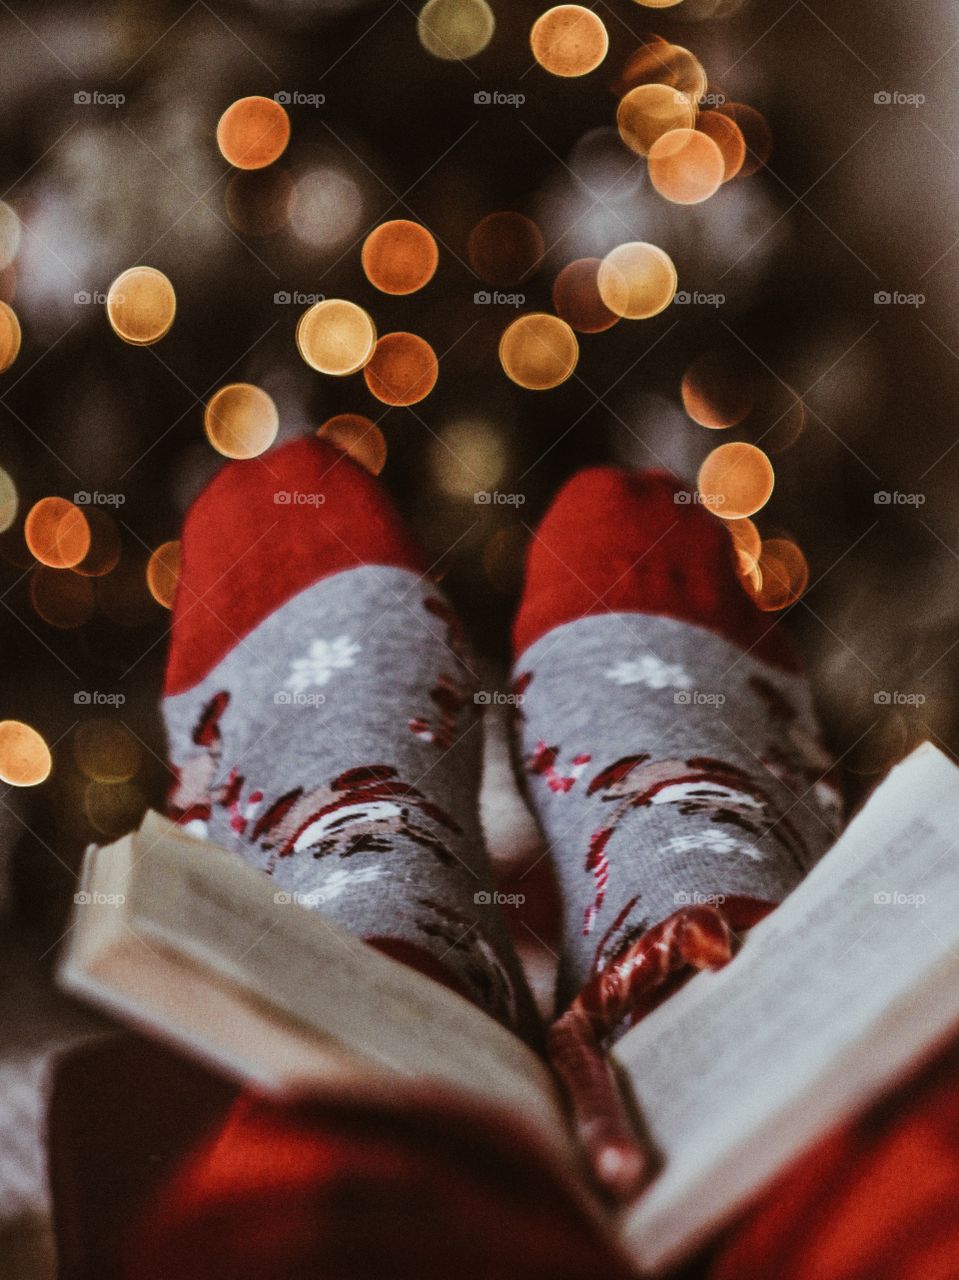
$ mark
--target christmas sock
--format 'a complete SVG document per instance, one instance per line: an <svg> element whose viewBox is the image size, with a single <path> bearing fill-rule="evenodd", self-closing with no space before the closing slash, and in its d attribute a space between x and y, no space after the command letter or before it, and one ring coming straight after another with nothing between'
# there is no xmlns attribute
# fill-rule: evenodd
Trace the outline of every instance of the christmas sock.
<svg viewBox="0 0 959 1280"><path fill-rule="evenodd" d="M647 969L660 964L662 979L698 946L707 964L724 952L715 907L733 927L747 925L792 889L833 840L838 820L837 796L818 734L809 688L779 627L750 601L736 578L731 540L722 523L703 509L676 500L681 487L667 475L600 468L580 473L563 488L533 538L514 638L519 740L531 798L554 860L564 903L562 1006L646 937L660 948L642 959ZM649 933L680 911L683 929ZM614 1021L624 1010L614 999L606 1011Z"/></svg>
<svg viewBox="0 0 959 1280"><path fill-rule="evenodd" d="M299 902L464 993L511 1026L522 1025L528 1011L525 989L494 907L476 812L481 733L474 714L472 669L456 617L433 582L424 578L422 560L377 481L328 444L308 438L285 445L259 460L231 463L221 471L189 511L183 534L183 570L174 609L163 709L175 777L167 810L185 829L226 846L271 876L280 902Z"/></svg>

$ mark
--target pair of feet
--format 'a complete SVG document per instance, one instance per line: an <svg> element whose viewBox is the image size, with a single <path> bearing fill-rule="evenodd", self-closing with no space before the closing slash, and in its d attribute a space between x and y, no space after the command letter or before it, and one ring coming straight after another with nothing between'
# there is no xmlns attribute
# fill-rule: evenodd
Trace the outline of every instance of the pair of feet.
<svg viewBox="0 0 959 1280"><path fill-rule="evenodd" d="M330 445L306 438L222 471L192 507L183 534L183 573L174 612L164 703L173 769L170 815L270 873L276 888L452 986L522 1033L531 1031L533 1005L495 902L477 817L482 696L461 625L379 483ZM665 474L596 468L569 480L533 535L514 633L515 747L558 880L563 904L560 1006L585 989L603 1006L602 975L679 908L720 902L736 924L789 891L833 839L837 817L808 689L781 631L753 605L738 582L731 542L721 521L676 499L681 488ZM630 1018L623 1000L600 1011L605 1033Z"/></svg>

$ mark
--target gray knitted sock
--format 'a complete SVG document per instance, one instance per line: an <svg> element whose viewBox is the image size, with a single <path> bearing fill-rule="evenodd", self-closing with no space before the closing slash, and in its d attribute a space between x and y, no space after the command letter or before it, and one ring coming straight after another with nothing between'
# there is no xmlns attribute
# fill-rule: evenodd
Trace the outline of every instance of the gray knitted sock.
<svg viewBox="0 0 959 1280"><path fill-rule="evenodd" d="M471 666L454 614L433 583L423 577L401 525L376 482L331 447L305 439L266 455L266 466L244 461L225 468L188 514L183 541L183 574L175 606L164 712L176 781L170 797L169 812L189 830L231 848L272 877L280 902L299 902L425 971L450 976L458 987L511 1026L523 1023L528 1011L526 991L495 905L477 815L481 733L474 706Z"/></svg>
<svg viewBox="0 0 959 1280"><path fill-rule="evenodd" d="M599 470L582 473L566 486L534 536L516 634L519 743L532 801L556 868L564 905L563 1004L647 930L683 906L754 899L778 903L833 841L838 825L838 798L819 739L809 688L771 620L749 602L733 571L731 542L721 523L703 511L674 501L681 488L664 475Z"/></svg>

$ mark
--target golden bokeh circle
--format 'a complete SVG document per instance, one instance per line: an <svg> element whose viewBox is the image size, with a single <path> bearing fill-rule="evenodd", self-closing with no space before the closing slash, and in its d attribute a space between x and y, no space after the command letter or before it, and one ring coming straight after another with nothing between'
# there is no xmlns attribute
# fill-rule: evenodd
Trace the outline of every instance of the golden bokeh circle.
<svg viewBox="0 0 959 1280"><path fill-rule="evenodd" d="M636 154L646 156L655 142L663 135L673 130L692 127L696 120L696 108L690 98L681 91L663 83L648 83L640 85L626 93L619 103L616 120L619 133L624 143Z"/></svg>
<svg viewBox="0 0 959 1280"><path fill-rule="evenodd" d="M106 304L108 320L115 333L124 341L132 345L150 345L160 340L169 332L174 320L176 309L176 295L170 280L160 271L149 266L139 265L126 270L115 279L109 288Z"/></svg>
<svg viewBox="0 0 959 1280"><path fill-rule="evenodd" d="M417 31L420 42L426 51L439 59L449 61L467 60L481 53L489 45L495 30L495 17L487 0L428 0L419 13Z"/></svg>
<svg viewBox="0 0 959 1280"><path fill-rule="evenodd" d="M761 580L759 587L754 594L757 605L766 612L783 610L799 600L808 585L809 570L805 555L796 543L787 538L772 538L763 542L757 565Z"/></svg>
<svg viewBox="0 0 959 1280"><path fill-rule="evenodd" d="M438 376L438 361L431 345L418 335L407 332L395 332L383 336L377 343L372 357L364 369L364 378L371 393L384 404L395 406L407 406L421 401L434 389Z"/></svg>
<svg viewBox="0 0 959 1280"><path fill-rule="evenodd" d="M764 116L756 109L745 104L727 101L716 108L717 112L733 121L739 129L744 139L745 157L738 173L738 177L750 177L767 164L773 150L773 139L770 127Z"/></svg>
<svg viewBox="0 0 959 1280"><path fill-rule="evenodd" d="M486 283L503 287L519 284L537 269L545 253L544 238L539 228L529 217L513 211L502 211L487 215L473 227L468 239L467 253L470 264L476 274Z"/></svg>
<svg viewBox="0 0 959 1280"><path fill-rule="evenodd" d="M658 38L652 38L635 50L626 63L614 89L621 95L642 84L658 83L670 86L685 95L696 108L707 93L708 81L703 65L688 49Z"/></svg>
<svg viewBox="0 0 959 1280"><path fill-rule="evenodd" d="M346 376L356 373L369 362L376 347L377 335L375 324L369 314L355 303L341 299L326 299L313 305L300 317L296 332L296 343L301 356L315 371L335 376Z"/></svg>
<svg viewBox="0 0 959 1280"><path fill-rule="evenodd" d="M755 570L762 549L762 540L758 529L752 519L744 518L727 520L724 525L729 531L738 559L741 572L751 572Z"/></svg>
<svg viewBox="0 0 959 1280"><path fill-rule="evenodd" d="M718 145L707 135L692 128L680 128L660 136L649 150L648 171L652 185L666 199L673 203L687 205L701 203L716 193L724 181L725 163Z"/></svg>
<svg viewBox="0 0 959 1280"><path fill-rule="evenodd" d="M606 57L609 45L608 35L603 21L594 11L580 5L564 4L555 7L540 15L533 24L530 35L531 49L536 62L546 71L559 77L569 78L582 76L596 69Z"/></svg>
<svg viewBox="0 0 959 1280"><path fill-rule="evenodd" d="M22 338L21 329L17 315L7 303L0 301L0 373L4 372L11 367L19 354Z"/></svg>
<svg viewBox="0 0 959 1280"><path fill-rule="evenodd" d="M557 315L578 332L587 333L603 332L617 323L620 317L606 306L600 295L598 285L598 272L601 260L597 258L585 258L572 261L558 273L553 285L552 298Z"/></svg>
<svg viewBox="0 0 959 1280"><path fill-rule="evenodd" d="M288 146L291 129L289 118L283 106L273 99L255 95L237 100L224 111L219 120L216 132L217 144L223 157L234 167L241 170L259 170L275 162Z"/></svg>
<svg viewBox="0 0 959 1280"><path fill-rule="evenodd" d="M418 223L403 219L385 222L374 229L366 238L361 253L361 262L365 273L371 284L382 292L393 295L408 295L424 287L432 278L437 268L439 257L436 241L427 228Z"/></svg>
<svg viewBox="0 0 959 1280"><path fill-rule="evenodd" d="M259 387L246 383L235 383L222 387L209 399L204 412L204 429L211 446L224 456L233 459L250 459L264 452L275 440L279 426L279 415L272 397Z"/></svg>
<svg viewBox="0 0 959 1280"><path fill-rule="evenodd" d="M74 572L88 578L102 577L113 570L119 561L121 550L121 540L119 530L113 518L105 511L98 507L88 507L84 513L90 532L90 546L85 556L73 567Z"/></svg>
<svg viewBox="0 0 959 1280"><path fill-rule="evenodd" d="M90 526L83 512L70 501L59 497L48 497L37 501L28 513L24 525L24 536L28 549L37 561L54 569L72 568L83 560L89 551L91 539Z"/></svg>
<svg viewBox="0 0 959 1280"><path fill-rule="evenodd" d="M11 206L0 200L0 270L7 268L15 259L19 250L21 235L21 226L19 217Z"/></svg>
<svg viewBox="0 0 959 1280"><path fill-rule="evenodd" d="M8 472L0 467L0 533L6 532L14 523L19 507L19 497L15 482Z"/></svg>
<svg viewBox="0 0 959 1280"><path fill-rule="evenodd" d="M734 520L753 515L765 505L773 491L775 480L772 464L764 452L755 446L744 442L732 442L720 446L712 451L701 465L697 480L697 486L703 504L716 515L728 520Z"/></svg>
<svg viewBox="0 0 959 1280"><path fill-rule="evenodd" d="M629 242L612 249L601 262L597 277L597 285L603 303L618 316L629 319L648 319L658 314L670 305L675 295L678 281L675 267L670 257L660 247L644 242Z"/></svg>
<svg viewBox="0 0 959 1280"><path fill-rule="evenodd" d="M733 118L714 110L700 112L695 126L714 141L721 153L724 163L724 172L723 181L728 182L740 173L746 158L746 145L742 131Z"/></svg>
<svg viewBox="0 0 959 1280"><path fill-rule="evenodd" d="M170 540L158 546L151 555L146 568L146 583L151 595L156 602L165 608L172 609L181 572L182 562L182 548L179 540Z"/></svg>
<svg viewBox="0 0 959 1280"><path fill-rule="evenodd" d="M570 377L575 369L579 355L578 342L572 329L566 321L547 313L529 313L519 317L508 326L500 339L499 356L503 368L509 378L518 385L528 390L548 390L560 385Z"/></svg>
<svg viewBox="0 0 959 1280"><path fill-rule="evenodd" d="M642 7L656 9L663 9L673 7L682 2L682 0L635 0L635 3Z"/></svg>
<svg viewBox="0 0 959 1280"><path fill-rule="evenodd" d="M138 787L129 783L106 783L92 781L87 783L84 793L83 804L84 813L94 829L104 837L117 837L129 831L138 824L146 807L146 799Z"/></svg>
<svg viewBox="0 0 959 1280"><path fill-rule="evenodd" d="M52 759L49 747L41 735L29 725L15 720L0 721L0 780L10 785L24 787L37 785L45 781L52 769Z"/></svg>
<svg viewBox="0 0 959 1280"><path fill-rule="evenodd" d="M121 724L105 718L99 718L84 721L78 726L73 736L72 747L75 760L82 773L91 781L113 784L129 781L136 773L140 764L142 754L140 746L130 732Z"/></svg>
<svg viewBox="0 0 959 1280"><path fill-rule="evenodd" d="M754 404L754 387L739 365L719 352L709 351L695 359L684 374L681 383L681 394L684 407L690 418L699 425L711 429L726 429L740 424L749 416Z"/></svg>
<svg viewBox="0 0 959 1280"><path fill-rule="evenodd" d="M387 444L381 429L366 416L350 413L344 413L330 417L316 432L317 437L328 442L348 455L373 475L379 475L385 466L387 455Z"/></svg>
<svg viewBox="0 0 959 1280"><path fill-rule="evenodd" d="M50 625L62 630L76 629L89 620L95 609L95 600L93 587L89 579L66 571L38 565L31 576L30 591L31 602L38 616Z"/></svg>

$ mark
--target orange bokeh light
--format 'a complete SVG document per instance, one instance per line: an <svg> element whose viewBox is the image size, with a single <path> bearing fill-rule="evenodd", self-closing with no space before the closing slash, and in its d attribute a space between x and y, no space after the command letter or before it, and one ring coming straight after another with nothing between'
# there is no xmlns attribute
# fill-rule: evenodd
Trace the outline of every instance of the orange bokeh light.
<svg viewBox="0 0 959 1280"><path fill-rule="evenodd" d="M378 341L372 357L364 369L364 378L371 393L384 404L395 406L407 406L421 401L434 389L438 376L438 361L432 348L423 338L408 332L396 332L385 335Z"/></svg>
<svg viewBox="0 0 959 1280"><path fill-rule="evenodd" d="M723 181L727 182L740 173L746 158L746 146L742 131L733 118L712 110L700 112L697 122L697 128L714 142L722 155L724 163Z"/></svg>
<svg viewBox="0 0 959 1280"><path fill-rule="evenodd" d="M692 128L680 128L664 134L655 141L649 151L648 168L650 179L656 190L672 203L687 205L701 203L715 194L724 181L725 165L722 153L716 143L707 135Z"/></svg>
<svg viewBox="0 0 959 1280"><path fill-rule="evenodd" d="M546 313L528 313L518 318L509 325L502 336L499 348L500 361L505 372L517 385L530 390L545 390L555 388L572 375L578 361L579 349L575 334L564 320Z"/></svg>
<svg viewBox="0 0 959 1280"><path fill-rule="evenodd" d="M146 571L146 582L151 595L162 607L172 609L181 570L182 554L181 543L175 539L164 543L157 547L150 557Z"/></svg>
<svg viewBox="0 0 959 1280"><path fill-rule="evenodd" d="M644 242L629 242L612 249L601 262L597 277L598 287L603 303L617 315L629 319L648 319L657 315L670 305L676 293L677 273L671 258L660 247Z"/></svg>
<svg viewBox="0 0 959 1280"><path fill-rule="evenodd" d="M84 513L71 502L61 497L47 497L37 502L28 513L24 527L24 538L31 553L40 563L56 569L71 568L82 561L89 551L91 539L90 527Z"/></svg>
<svg viewBox="0 0 959 1280"><path fill-rule="evenodd" d="M291 130L289 118L283 106L272 99L260 96L250 96L235 101L221 116L216 129L217 143L223 157L235 168L243 170L259 170L275 162L287 147Z"/></svg>
<svg viewBox="0 0 959 1280"><path fill-rule="evenodd" d="M778 611L788 607L800 598L808 586L809 570L805 556L796 543L789 539L773 538L763 542L757 566L761 581L754 597L759 607L768 612Z"/></svg>
<svg viewBox="0 0 959 1280"><path fill-rule="evenodd" d="M727 520L734 520L753 515L765 505L772 493L775 481L772 465L763 451L746 442L732 442L718 447L707 456L699 470L697 485L703 504L715 514Z"/></svg>
<svg viewBox="0 0 959 1280"><path fill-rule="evenodd" d="M754 405L754 388L738 363L719 353L710 351L699 356L686 371L681 381L681 395L686 412L695 423L710 429L723 429L738 425L748 417Z"/></svg>
<svg viewBox="0 0 959 1280"><path fill-rule="evenodd" d="M715 108L719 113L733 121L743 135L746 152L744 161L738 173L738 177L750 177L767 164L772 152L773 144L772 132L764 116L754 108L743 103L727 102Z"/></svg>
<svg viewBox="0 0 959 1280"><path fill-rule="evenodd" d="M373 475L380 475L387 460L387 445L383 433L377 425L368 418L360 414L344 413L330 418L316 431L317 437L327 441L350 456Z"/></svg>
<svg viewBox="0 0 959 1280"><path fill-rule="evenodd" d="M34 729L21 721L5 720L0 723L0 780L12 786L35 786L46 780L52 770L52 760L50 750L44 738Z"/></svg>
<svg viewBox="0 0 959 1280"><path fill-rule="evenodd" d="M616 324L620 317L606 306L601 297L598 286L598 271L602 260L597 258L585 258L573 261L561 270L555 279L552 292L553 303L558 316L578 332L587 333L603 332Z"/></svg>
<svg viewBox="0 0 959 1280"><path fill-rule="evenodd" d="M4 372L11 367L20 351L22 336L19 321L13 309L5 302L0 301L0 373Z"/></svg>
<svg viewBox="0 0 959 1280"><path fill-rule="evenodd" d="M394 295L406 295L421 289L431 280L437 268L439 256L435 239L426 227L414 222L400 219L384 223L374 229L367 237L361 253L362 266L369 281L382 292Z"/></svg>
<svg viewBox="0 0 959 1280"><path fill-rule="evenodd" d="M548 72L559 77L569 78L582 76L596 69L606 57L609 45L608 35L602 20L594 11L580 5L566 4L557 6L545 12L534 22L530 36L531 49L536 62Z"/></svg>
<svg viewBox="0 0 959 1280"><path fill-rule="evenodd" d="M701 63L687 48L653 37L634 51L626 63L613 90L620 96L640 85L656 83L667 85L685 94L693 105L697 106L706 93L708 84L706 73Z"/></svg>
<svg viewBox="0 0 959 1280"><path fill-rule="evenodd" d="M132 345L142 346L151 345L164 337L172 326L176 311L176 296L172 283L163 273L153 267L139 265L126 270L113 281L107 294L106 307L108 320L115 333L124 341Z"/></svg>
<svg viewBox="0 0 959 1280"><path fill-rule="evenodd" d="M636 154L646 156L660 137L677 129L693 127L696 120L696 107L687 95L671 86L660 83L650 83L637 86L625 94L619 104L616 117L617 127L623 142Z"/></svg>
<svg viewBox="0 0 959 1280"><path fill-rule="evenodd" d="M251 384L237 383L222 387L211 397L204 410L204 429L210 444L221 454L232 459L250 459L264 452L275 440L279 426L279 416L274 402L267 392Z"/></svg>

